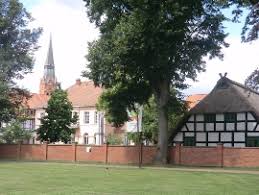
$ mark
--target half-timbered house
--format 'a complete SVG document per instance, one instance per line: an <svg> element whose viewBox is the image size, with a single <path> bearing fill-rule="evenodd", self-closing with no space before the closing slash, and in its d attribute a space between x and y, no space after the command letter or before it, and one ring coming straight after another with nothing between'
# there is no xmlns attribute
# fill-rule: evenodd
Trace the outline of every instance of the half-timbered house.
<svg viewBox="0 0 259 195"><path fill-rule="evenodd" d="M219 143L223 143L225 147L259 147L259 93L241 84L231 80L226 77L227 76L222 76L212 91L190 110L188 115L183 123L179 127L177 132L173 140L174 143L179 142L186 146L215 146Z"/></svg>

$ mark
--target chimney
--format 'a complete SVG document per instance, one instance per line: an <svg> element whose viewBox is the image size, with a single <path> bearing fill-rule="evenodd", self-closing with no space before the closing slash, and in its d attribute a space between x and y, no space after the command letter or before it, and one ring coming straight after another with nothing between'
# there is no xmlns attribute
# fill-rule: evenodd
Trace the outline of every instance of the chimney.
<svg viewBox="0 0 259 195"><path fill-rule="evenodd" d="M81 85L81 80L80 79L76 79L76 85Z"/></svg>

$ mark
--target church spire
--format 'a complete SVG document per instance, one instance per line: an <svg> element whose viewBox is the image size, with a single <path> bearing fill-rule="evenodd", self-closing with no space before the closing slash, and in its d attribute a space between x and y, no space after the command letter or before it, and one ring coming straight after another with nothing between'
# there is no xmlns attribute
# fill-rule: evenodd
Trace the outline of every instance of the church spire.
<svg viewBox="0 0 259 195"><path fill-rule="evenodd" d="M52 37L50 36L49 48L48 51L46 60L44 68L44 79L47 81L52 80L52 81L56 80L55 75L55 69L54 60L52 44Z"/></svg>
<svg viewBox="0 0 259 195"><path fill-rule="evenodd" d="M56 79L55 72L54 58L52 44L52 38L50 35L50 39L49 46L47 56L44 67L44 75L42 79L41 78L40 87L40 94L44 94L49 95L56 89L57 89L59 84L58 84Z"/></svg>
<svg viewBox="0 0 259 195"><path fill-rule="evenodd" d="M45 65L54 66L54 59L53 55L52 40L52 36L50 35L49 47L46 60Z"/></svg>

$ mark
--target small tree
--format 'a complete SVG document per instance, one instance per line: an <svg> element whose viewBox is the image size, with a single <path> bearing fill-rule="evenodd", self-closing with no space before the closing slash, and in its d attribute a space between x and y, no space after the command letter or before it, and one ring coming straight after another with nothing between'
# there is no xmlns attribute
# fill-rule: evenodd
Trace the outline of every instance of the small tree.
<svg viewBox="0 0 259 195"><path fill-rule="evenodd" d="M2 143L6 143L10 144L13 143L17 143L18 141L27 140L31 138L32 136L32 132L31 130L27 130L23 128L21 122L17 120L18 121L13 121L7 125L8 126L0 129L0 142Z"/></svg>
<svg viewBox="0 0 259 195"><path fill-rule="evenodd" d="M39 140L43 141L56 142L61 141L65 143L67 143L72 140L71 139L71 135L74 134L74 130L71 126L72 124L76 124L78 117L77 115L72 116L72 110L73 108L71 103L68 99L67 94L66 92L60 89L58 89L52 93L50 100L48 102L48 107L44 110L46 110L47 115L41 119L41 125L39 129L37 130L38 138Z"/></svg>
<svg viewBox="0 0 259 195"><path fill-rule="evenodd" d="M110 144L111 145L118 145L122 144L122 138L115 134L109 134L106 139L106 142Z"/></svg>

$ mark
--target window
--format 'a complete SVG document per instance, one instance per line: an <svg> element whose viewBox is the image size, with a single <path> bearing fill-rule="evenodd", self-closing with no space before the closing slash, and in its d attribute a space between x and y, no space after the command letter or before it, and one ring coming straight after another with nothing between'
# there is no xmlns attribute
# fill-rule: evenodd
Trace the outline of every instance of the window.
<svg viewBox="0 0 259 195"><path fill-rule="evenodd" d="M88 145L88 134L86 134L88 133L84 134L84 144Z"/></svg>
<svg viewBox="0 0 259 195"><path fill-rule="evenodd" d="M89 124L89 112L85 112L84 115L84 123Z"/></svg>
<svg viewBox="0 0 259 195"><path fill-rule="evenodd" d="M27 120L22 123L22 127L27 130L31 130L35 129L35 122L32 118L32 120Z"/></svg>
<svg viewBox="0 0 259 195"><path fill-rule="evenodd" d="M225 122L235 122L236 120L236 114L234 113L226 113L225 112L224 117Z"/></svg>
<svg viewBox="0 0 259 195"><path fill-rule="evenodd" d="M183 145L186 146L195 146L195 141L194 137L184 137L184 141Z"/></svg>
<svg viewBox="0 0 259 195"><path fill-rule="evenodd" d="M205 114L204 118L205 122L210 123L217 121L216 120L216 115L214 114Z"/></svg>
<svg viewBox="0 0 259 195"><path fill-rule="evenodd" d="M95 124L99 123L98 122L98 112L95 112L94 121Z"/></svg>
<svg viewBox="0 0 259 195"><path fill-rule="evenodd" d="M259 147L259 137L247 137L247 147Z"/></svg>

